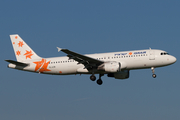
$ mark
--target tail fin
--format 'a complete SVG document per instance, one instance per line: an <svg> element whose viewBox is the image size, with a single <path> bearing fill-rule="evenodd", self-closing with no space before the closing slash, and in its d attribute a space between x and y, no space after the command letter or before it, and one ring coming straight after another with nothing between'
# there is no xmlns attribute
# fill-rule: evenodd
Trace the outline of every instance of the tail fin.
<svg viewBox="0 0 180 120"><path fill-rule="evenodd" d="M28 60L34 59L38 59L42 58L38 56L21 38L18 34L13 34L15 35L10 35L11 40L13 48L14 48L14 50L17 61L22 62Z"/></svg>

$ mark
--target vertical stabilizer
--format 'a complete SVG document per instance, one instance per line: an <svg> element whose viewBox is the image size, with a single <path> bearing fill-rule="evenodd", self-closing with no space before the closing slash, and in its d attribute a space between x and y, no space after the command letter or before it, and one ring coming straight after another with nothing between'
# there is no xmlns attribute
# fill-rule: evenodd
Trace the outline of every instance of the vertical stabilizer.
<svg viewBox="0 0 180 120"><path fill-rule="evenodd" d="M17 61L22 62L28 60L36 59L40 59L41 57L38 56L21 38L18 34L13 34L15 35L10 35L11 40L13 48L14 48L14 50Z"/></svg>

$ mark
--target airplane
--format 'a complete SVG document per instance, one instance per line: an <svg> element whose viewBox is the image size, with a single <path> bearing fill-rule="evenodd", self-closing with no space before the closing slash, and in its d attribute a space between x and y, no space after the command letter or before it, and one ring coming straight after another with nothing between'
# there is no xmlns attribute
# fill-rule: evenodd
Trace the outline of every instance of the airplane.
<svg viewBox="0 0 180 120"><path fill-rule="evenodd" d="M156 79L155 68L170 65L176 62L176 58L173 56L162 50L154 49L148 48L150 49L118 52L103 53L93 54L88 54L84 55L71 51L67 49L63 49L58 47L57 46L58 52L61 51L67 54L67 56L60 57L44 58L38 56L24 41L18 34L12 34L14 35L10 35L10 37L15 54L17 61L13 60L4 60L8 62L9 62L8 67L11 68L20 70L33 72L45 74L58 75L87 74L91 74L90 79L95 82L96 78L95 74L99 74L99 79L96 81L98 85L101 85L103 82L101 78L106 73L108 77L112 77L116 79L125 79L129 78L130 74L130 70L141 69L145 69L150 68L152 71L152 77Z"/></svg>

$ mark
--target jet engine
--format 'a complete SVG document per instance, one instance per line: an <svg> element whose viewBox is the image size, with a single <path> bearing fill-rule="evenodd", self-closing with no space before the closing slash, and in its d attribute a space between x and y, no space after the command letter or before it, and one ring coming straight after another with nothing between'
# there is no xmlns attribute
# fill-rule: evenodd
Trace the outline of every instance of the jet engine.
<svg viewBox="0 0 180 120"><path fill-rule="evenodd" d="M121 67L120 68L121 64L118 62L107 62L103 64L98 67L98 70L102 70L106 72L109 72L114 73L120 71Z"/></svg>
<svg viewBox="0 0 180 120"><path fill-rule="evenodd" d="M103 64L99 66L98 65L98 70L101 70L107 72L114 73L122 71L121 70L126 68L127 67L125 63L123 62L119 63L121 62L111 61L110 62L106 62Z"/></svg>
<svg viewBox="0 0 180 120"><path fill-rule="evenodd" d="M116 79L125 79L129 78L129 70L122 70L124 71L120 71L115 73L110 73L106 76L110 77L114 77Z"/></svg>

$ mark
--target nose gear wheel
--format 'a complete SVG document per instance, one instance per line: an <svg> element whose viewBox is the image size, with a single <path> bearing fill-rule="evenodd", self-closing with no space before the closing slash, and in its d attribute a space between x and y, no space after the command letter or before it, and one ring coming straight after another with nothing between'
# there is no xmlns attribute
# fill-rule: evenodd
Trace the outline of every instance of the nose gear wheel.
<svg viewBox="0 0 180 120"><path fill-rule="evenodd" d="M155 69L156 68L152 67L151 68L153 74L152 77L155 78L156 78L156 74L153 73L155 73Z"/></svg>

